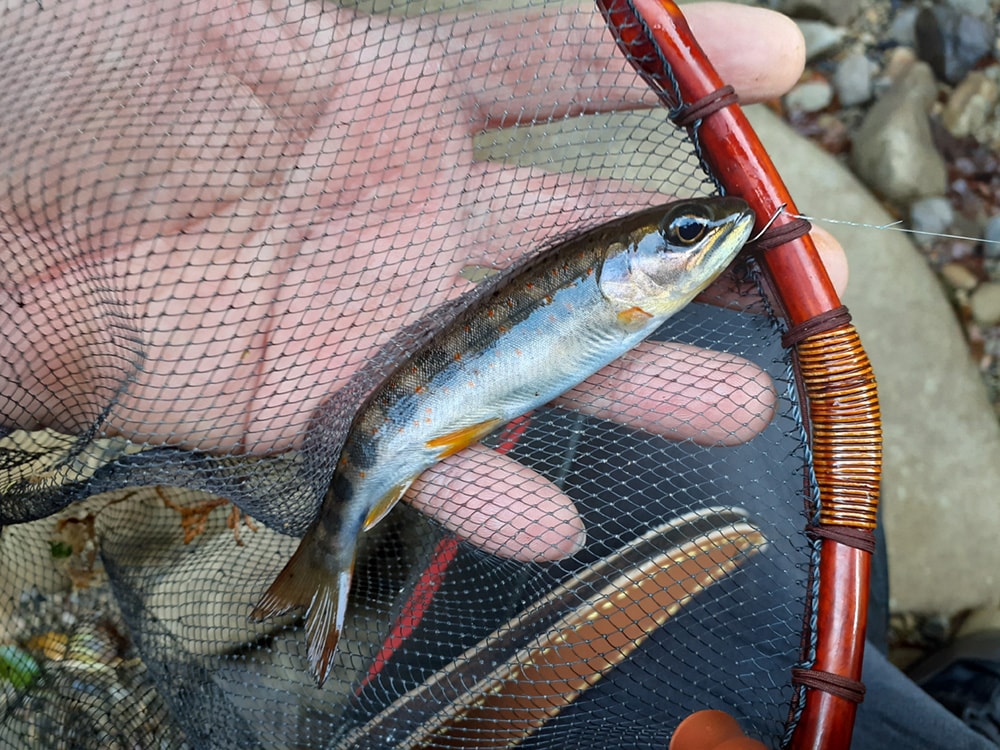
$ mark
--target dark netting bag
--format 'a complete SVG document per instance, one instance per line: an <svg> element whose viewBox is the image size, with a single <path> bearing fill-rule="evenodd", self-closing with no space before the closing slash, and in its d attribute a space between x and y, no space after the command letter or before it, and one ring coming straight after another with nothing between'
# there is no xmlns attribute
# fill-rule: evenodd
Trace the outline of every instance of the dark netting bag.
<svg viewBox="0 0 1000 750"><path fill-rule="evenodd" d="M419 476L406 498L360 538L343 630L321 687L300 612L260 617L260 602L318 515L340 461L372 461L340 448L364 399L469 306L503 284L492 271L653 203L725 193L746 197L761 229L787 197L734 103L669 3L613 1L597 11L544 3L346 6L334 4L43 2L12 0L0 23L3 299L0 368L1 748L665 748L681 720L700 709L721 708L768 745L847 747L860 688L860 655L878 474L877 404L867 360L803 229L783 215L726 273L645 342L568 394L494 429L434 443L457 451Z"/></svg>

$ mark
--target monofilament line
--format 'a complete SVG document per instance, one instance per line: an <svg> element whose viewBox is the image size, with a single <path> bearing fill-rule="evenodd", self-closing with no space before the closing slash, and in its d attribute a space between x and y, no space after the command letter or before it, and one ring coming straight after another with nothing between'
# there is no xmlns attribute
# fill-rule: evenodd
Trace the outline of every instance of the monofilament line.
<svg viewBox="0 0 1000 750"><path fill-rule="evenodd" d="M963 235L933 232L908 228L900 226L901 220L881 225L837 219L817 217L793 213L785 211L790 216L816 223L822 223L900 232L918 235L950 239L965 240L978 243L980 242L995 245L1000 245L1000 240L992 240ZM779 212L784 211L785 206L779 207Z"/></svg>

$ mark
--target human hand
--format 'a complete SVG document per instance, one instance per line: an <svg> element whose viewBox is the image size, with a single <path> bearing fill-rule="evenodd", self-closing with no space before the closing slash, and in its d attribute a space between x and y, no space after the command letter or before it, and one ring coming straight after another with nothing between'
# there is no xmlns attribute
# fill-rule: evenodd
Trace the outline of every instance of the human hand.
<svg viewBox="0 0 1000 750"><path fill-rule="evenodd" d="M597 11L552 5L524 17L481 15L387 19L319 3L240 5L206 2L154 6L80 1L22 7L23 17L0 30L4 70L13 71L1 95L4 123L0 253L9 275L2 289L0 387L4 425L78 432L90 428L114 398L102 429L131 439L218 452L269 454L296 448L315 409L400 328L468 288L457 273L470 262L508 262L568 230L634 210L664 197L592 177L475 160L473 134L530 119L652 106L656 100L619 55ZM741 359L680 346L646 344L566 397L570 404L599 413L613 397L614 411L635 426L674 436L724 442L748 440L768 422L773 397L765 375ZM559 557L581 543L582 525L570 501L536 473L480 446L451 457L419 479L408 499L489 550L530 559ZM766 11L708 3L687 8L688 19L720 71L747 101L775 96L796 81L803 63L802 41L792 23Z"/></svg>

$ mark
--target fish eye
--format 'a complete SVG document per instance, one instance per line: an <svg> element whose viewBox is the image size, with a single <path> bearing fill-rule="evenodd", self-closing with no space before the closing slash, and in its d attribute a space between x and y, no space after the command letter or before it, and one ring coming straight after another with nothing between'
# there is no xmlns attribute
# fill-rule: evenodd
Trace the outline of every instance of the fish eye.
<svg viewBox="0 0 1000 750"><path fill-rule="evenodd" d="M683 248L694 245L705 237L708 229L706 218L698 211L689 209L683 213L671 217L663 225L663 235L669 245Z"/></svg>

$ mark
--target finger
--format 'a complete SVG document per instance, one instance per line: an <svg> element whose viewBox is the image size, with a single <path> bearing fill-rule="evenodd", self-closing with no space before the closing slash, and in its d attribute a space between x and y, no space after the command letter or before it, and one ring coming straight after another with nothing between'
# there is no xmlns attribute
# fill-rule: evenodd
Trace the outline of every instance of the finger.
<svg viewBox="0 0 1000 750"><path fill-rule="evenodd" d="M476 100L483 120L475 125L508 126L518 122L657 105L657 99L618 50L601 14L588 9L560 5L516 19L504 16L501 22L487 14L459 20L451 27L447 50L461 59L469 77L469 92ZM695 36L724 81L734 86L743 102L761 101L782 94L794 84L804 68L804 41L795 24L786 17L769 10L725 3L701 3L685 7L684 12ZM523 52L530 43L530 53Z"/></svg>
<svg viewBox="0 0 1000 750"><path fill-rule="evenodd" d="M609 365L560 398L558 404L652 433L675 439L690 439L701 445L735 445L751 439L768 425L774 413L776 394L770 377L756 365L740 357L682 344L646 341L627 355Z"/></svg>
<svg viewBox="0 0 1000 750"><path fill-rule="evenodd" d="M805 42L795 23L784 15L766 9L718 2L706 2L685 7L684 11L695 37L724 81L734 86L743 103L762 101L782 95L797 82L803 71L805 63Z"/></svg>
<svg viewBox="0 0 1000 750"><path fill-rule="evenodd" d="M572 501L551 483L529 468L482 445L475 445L429 468L416 480L407 494L408 501L415 507L430 515L459 536L487 552L523 561L542 561L559 559L579 551L585 541L584 525Z"/></svg>
<svg viewBox="0 0 1000 750"><path fill-rule="evenodd" d="M846 255L841 245L828 231L814 226L810 232L822 261L833 285L838 295L844 295L849 279L849 272Z"/></svg>

